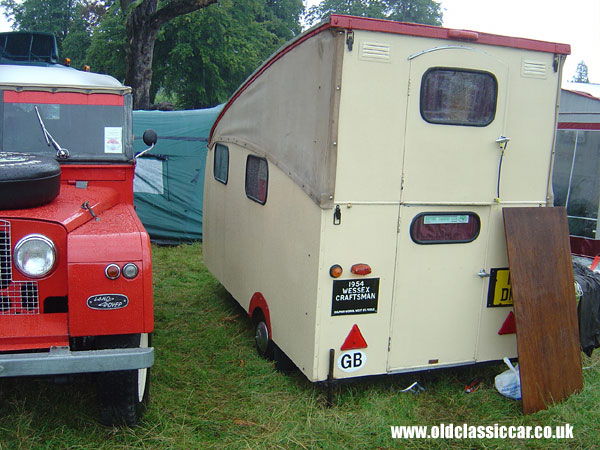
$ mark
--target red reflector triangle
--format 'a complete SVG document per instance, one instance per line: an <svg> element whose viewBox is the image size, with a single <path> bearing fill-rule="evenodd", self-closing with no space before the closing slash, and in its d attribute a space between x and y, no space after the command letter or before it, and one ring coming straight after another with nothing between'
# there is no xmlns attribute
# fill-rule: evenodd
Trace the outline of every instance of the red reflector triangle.
<svg viewBox="0 0 600 450"><path fill-rule="evenodd" d="M498 332L499 336L500 335L512 334L516 332L516 329L514 313L511 311L508 315Z"/></svg>
<svg viewBox="0 0 600 450"><path fill-rule="evenodd" d="M341 350L348 350L366 348L367 344L358 327L355 323L350 332L341 347Z"/></svg>

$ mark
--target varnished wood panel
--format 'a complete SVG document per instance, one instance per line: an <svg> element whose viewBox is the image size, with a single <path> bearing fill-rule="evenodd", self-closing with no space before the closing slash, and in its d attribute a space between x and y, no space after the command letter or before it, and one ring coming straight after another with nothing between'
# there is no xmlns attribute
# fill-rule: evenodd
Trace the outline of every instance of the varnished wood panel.
<svg viewBox="0 0 600 450"><path fill-rule="evenodd" d="M582 388L582 374L576 305L566 212L563 207L541 208L529 208L504 208L503 213L513 296L523 405L523 414L532 413L546 408L548 403L561 401Z"/></svg>

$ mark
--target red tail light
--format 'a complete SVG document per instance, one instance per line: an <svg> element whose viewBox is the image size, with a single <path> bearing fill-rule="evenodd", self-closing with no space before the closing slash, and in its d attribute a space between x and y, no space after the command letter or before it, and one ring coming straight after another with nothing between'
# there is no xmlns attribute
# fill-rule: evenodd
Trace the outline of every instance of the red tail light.
<svg viewBox="0 0 600 450"><path fill-rule="evenodd" d="M369 265L367 264L359 263L361 264L355 264L351 267L351 271L353 274L360 275L367 275L371 273L371 269Z"/></svg>

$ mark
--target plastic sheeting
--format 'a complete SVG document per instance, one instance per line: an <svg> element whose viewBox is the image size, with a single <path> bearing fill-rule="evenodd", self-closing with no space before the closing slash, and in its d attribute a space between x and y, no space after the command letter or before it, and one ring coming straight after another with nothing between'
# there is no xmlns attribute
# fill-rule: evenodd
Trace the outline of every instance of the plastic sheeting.
<svg viewBox="0 0 600 450"><path fill-rule="evenodd" d="M588 267L592 260L587 258L573 257L573 267L575 280L581 289L578 307L580 341L583 352L590 356L595 348L600 347L600 274L596 272L591 271Z"/></svg>
<svg viewBox="0 0 600 450"><path fill-rule="evenodd" d="M154 148L137 159L134 183L134 202L137 213L149 234L153 242L172 244L202 240L204 174L206 159L206 148L211 128L222 108L222 105L210 109L179 111L133 111L134 149L136 154L147 148L142 139L143 132L147 129L154 129L158 135L158 141Z"/></svg>

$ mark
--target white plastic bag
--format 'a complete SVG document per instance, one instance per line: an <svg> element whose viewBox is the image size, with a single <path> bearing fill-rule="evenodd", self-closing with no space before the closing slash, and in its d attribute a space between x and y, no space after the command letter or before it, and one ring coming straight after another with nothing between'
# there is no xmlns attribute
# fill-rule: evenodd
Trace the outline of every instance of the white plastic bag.
<svg viewBox="0 0 600 450"><path fill-rule="evenodd" d="M506 356L503 360L510 369L503 372L495 377L495 386L499 393L509 398L518 400L521 399L521 395L520 376L518 364L515 368L511 363L509 359Z"/></svg>

